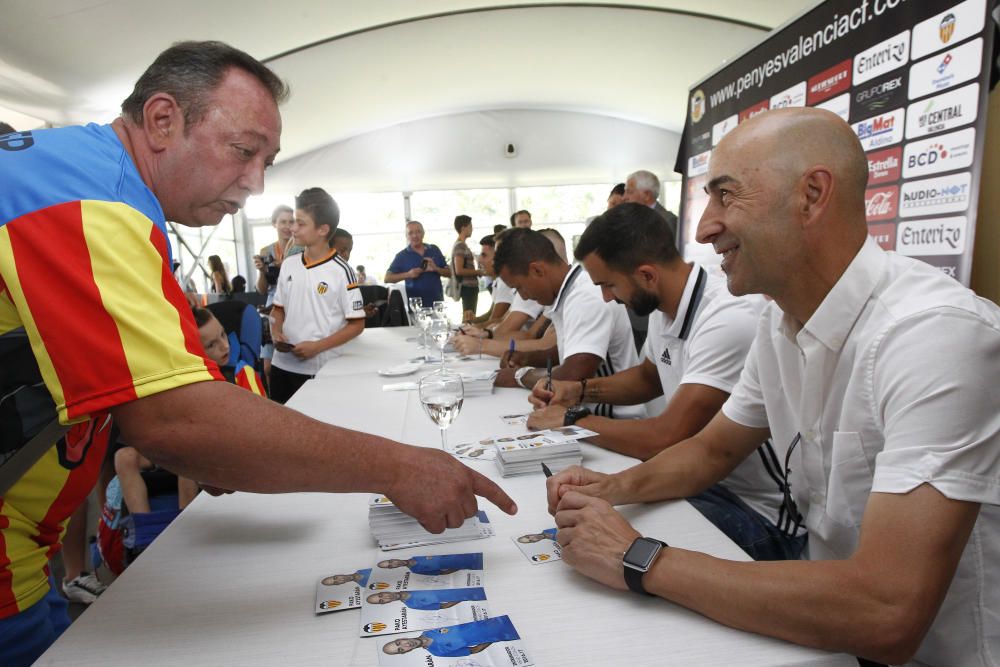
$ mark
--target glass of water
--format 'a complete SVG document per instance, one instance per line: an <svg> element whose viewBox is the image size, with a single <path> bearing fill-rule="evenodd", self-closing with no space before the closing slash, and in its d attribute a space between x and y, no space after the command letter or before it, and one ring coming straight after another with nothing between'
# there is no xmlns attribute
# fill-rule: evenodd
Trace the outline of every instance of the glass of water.
<svg viewBox="0 0 1000 667"><path fill-rule="evenodd" d="M432 308L428 307L421 307L416 312L416 321L421 331L421 341L420 346L426 350L430 349L427 336L431 323L434 317L434 312ZM424 361L431 361L429 356L425 351L424 356Z"/></svg>
<svg viewBox="0 0 1000 667"><path fill-rule="evenodd" d="M421 297L408 297L408 304L409 322L411 326L416 326L416 313L423 305Z"/></svg>
<svg viewBox="0 0 1000 667"><path fill-rule="evenodd" d="M441 434L441 446L444 451L449 452L446 437L446 431L459 415L464 399L464 386L461 376L441 369L422 378L419 383L419 397L424 410L439 429Z"/></svg>
<svg viewBox="0 0 1000 667"><path fill-rule="evenodd" d="M441 352L441 365L442 371L445 367L445 356L444 351L452 335L451 328L451 324L447 317L443 315L435 315L432 319L428 331L430 336Z"/></svg>

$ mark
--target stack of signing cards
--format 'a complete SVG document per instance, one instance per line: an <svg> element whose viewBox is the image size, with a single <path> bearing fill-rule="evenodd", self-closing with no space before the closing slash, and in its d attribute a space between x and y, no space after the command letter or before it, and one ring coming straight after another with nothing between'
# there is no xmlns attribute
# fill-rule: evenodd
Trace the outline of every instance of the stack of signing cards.
<svg viewBox="0 0 1000 667"><path fill-rule="evenodd" d="M428 532L413 518L399 510L386 496L374 495L369 499L369 521L370 529L380 548L385 551L442 543L456 542L493 536L494 531L485 512L479 511L477 515L466 520L460 528L446 529L443 533L435 534Z"/></svg>
<svg viewBox="0 0 1000 667"><path fill-rule="evenodd" d="M598 434L577 426L567 426L554 429L530 433L519 436L511 436L496 438L496 456L494 460L500 473L504 477L540 472L543 461L553 473L573 465L579 465L582 461L582 454L577 440Z"/></svg>

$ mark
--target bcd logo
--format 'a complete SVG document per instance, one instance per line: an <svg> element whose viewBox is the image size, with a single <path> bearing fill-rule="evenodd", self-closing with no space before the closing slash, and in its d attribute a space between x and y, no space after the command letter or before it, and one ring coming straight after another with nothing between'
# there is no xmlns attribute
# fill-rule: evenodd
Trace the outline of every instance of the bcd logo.
<svg viewBox="0 0 1000 667"><path fill-rule="evenodd" d="M938 159L947 157L948 153L942 144L933 144L925 151L908 157L908 166L912 168L916 166L928 166L936 163Z"/></svg>

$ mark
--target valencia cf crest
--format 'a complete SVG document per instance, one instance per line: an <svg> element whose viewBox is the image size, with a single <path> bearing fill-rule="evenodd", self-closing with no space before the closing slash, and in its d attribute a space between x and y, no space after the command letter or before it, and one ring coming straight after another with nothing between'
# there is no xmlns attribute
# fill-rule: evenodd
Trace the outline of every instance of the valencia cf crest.
<svg viewBox="0 0 1000 667"><path fill-rule="evenodd" d="M706 101L704 92L699 89L692 94L691 101L691 117L692 123L698 123L704 115L706 110Z"/></svg>
<svg viewBox="0 0 1000 667"><path fill-rule="evenodd" d="M335 609L335 608L340 606L343 602L336 600L328 600L320 603L319 608L323 610Z"/></svg>
<svg viewBox="0 0 1000 667"><path fill-rule="evenodd" d="M325 282L320 282L317 286L317 293L321 295L325 294L329 290L329 285Z"/></svg>
<svg viewBox="0 0 1000 667"><path fill-rule="evenodd" d="M373 582L367 587L371 590L383 590L388 588L389 584L386 582Z"/></svg>
<svg viewBox="0 0 1000 667"><path fill-rule="evenodd" d="M550 559L552 557L548 554L543 553L541 554L532 555L531 560L535 562L544 562Z"/></svg>
<svg viewBox="0 0 1000 667"><path fill-rule="evenodd" d="M942 43L947 44L953 36L956 25L956 18L954 14L948 12L942 19L939 25L939 35Z"/></svg>
<svg viewBox="0 0 1000 667"><path fill-rule="evenodd" d="M364 632L369 633L376 633L384 631L387 627L386 624L379 622L373 622L364 625L363 628Z"/></svg>

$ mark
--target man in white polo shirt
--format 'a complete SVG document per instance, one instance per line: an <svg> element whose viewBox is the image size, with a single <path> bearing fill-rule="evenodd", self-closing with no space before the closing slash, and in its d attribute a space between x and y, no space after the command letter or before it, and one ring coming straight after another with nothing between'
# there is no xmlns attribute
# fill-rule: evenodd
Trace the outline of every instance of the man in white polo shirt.
<svg viewBox="0 0 1000 667"><path fill-rule="evenodd" d="M499 386L521 386L529 389L540 379L546 377L546 365L551 359L553 380L579 381L610 374L638 365L638 359L624 306L613 302L605 302L598 287L592 282L581 265L570 266L556 251L553 243L539 232L521 228L506 232L494 259L495 270L519 295L549 307L547 314L556 333L556 348L540 351L520 352L513 357L516 368L502 368L495 383ZM644 405L613 405L595 402L588 408L595 414L618 418L638 418L646 416Z"/></svg>
<svg viewBox="0 0 1000 667"><path fill-rule="evenodd" d="M733 294L762 293L774 298L764 311L743 375L720 413L696 436L627 471L609 477L575 467L547 481L565 562L607 585L653 593L731 626L814 647L846 652L886 664L996 665L1000 654L1000 533L1000 310L930 265L883 250L867 235L864 198L868 168L863 148L847 123L831 112L809 108L771 110L739 125L713 151L708 178L709 202L698 226L697 240L714 244ZM750 455L769 432L792 476L788 506L797 506L809 531L808 562L737 563L658 543L639 535L610 504L655 500L727 473L735 463Z"/></svg>
<svg viewBox="0 0 1000 667"><path fill-rule="evenodd" d="M309 188L297 196L293 234L296 244L304 246L304 252L282 263L274 299L272 334L276 350L272 361L271 398L283 404L329 360L339 355L337 348L360 334L364 328L365 316L363 299L353 270L331 245L339 223L339 208L330 195L320 188Z"/></svg>
<svg viewBox="0 0 1000 667"><path fill-rule="evenodd" d="M645 460L701 430L721 408L741 375L764 300L759 297L733 297L722 280L695 263L685 263L678 253L666 221L647 206L627 202L595 218L579 240L575 254L606 299L622 302L636 315L650 318L642 363L608 377L595 378L586 384L586 395L581 395L582 383L555 381L550 392L542 381L536 384L530 401L539 409L528 417L528 428L555 428L571 421L600 435L589 440L608 449ZM756 561L798 558L805 544L805 529L783 511L784 471L770 442L765 440L756 454L743 460L724 480L687 499ZM666 409L651 419L615 420L580 413L574 404L598 400L613 404L645 403L661 396L667 399Z"/></svg>

